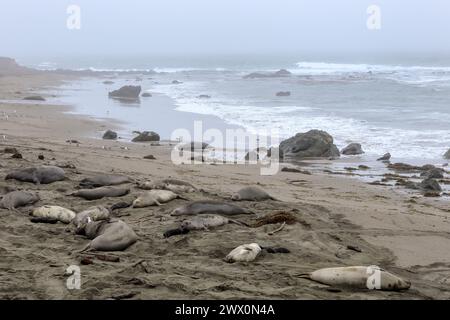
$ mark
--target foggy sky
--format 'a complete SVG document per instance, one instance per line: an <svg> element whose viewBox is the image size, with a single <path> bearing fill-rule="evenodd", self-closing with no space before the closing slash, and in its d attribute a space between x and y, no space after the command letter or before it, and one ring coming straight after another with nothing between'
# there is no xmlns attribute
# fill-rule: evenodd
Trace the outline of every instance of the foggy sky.
<svg viewBox="0 0 450 320"><path fill-rule="evenodd" d="M222 53L331 52L450 52L450 1L444 0L222 0L5 0L0 2L0 56L6 56L92 54L121 54L126 53L159 54ZM70 30L66 29L67 7L70 3L81 6L81 30ZM381 30L371 31L366 28L367 15L366 10L371 3L381 7Z"/></svg>

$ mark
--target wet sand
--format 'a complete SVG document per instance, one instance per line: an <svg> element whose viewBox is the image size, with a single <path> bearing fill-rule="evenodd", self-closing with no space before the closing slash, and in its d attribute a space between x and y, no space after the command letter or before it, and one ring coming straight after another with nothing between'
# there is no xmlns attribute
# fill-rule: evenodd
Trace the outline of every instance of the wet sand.
<svg viewBox="0 0 450 320"><path fill-rule="evenodd" d="M69 196L83 178L99 173L120 173L139 181L173 177L190 182L203 190L186 196L193 200L208 199L227 201L233 192L244 186L257 184L281 201L243 202L238 204L256 212L258 217L278 211L290 212L300 221L273 235L267 234L280 225L267 225L256 228L248 228L231 224L207 231L197 231L165 239L162 232L173 227L181 218L169 216L170 211L187 202L179 198L163 206L138 209L122 209L114 213L132 227L139 236L139 241L123 252L106 253L110 256L119 257L120 262L106 262L93 257L93 264L81 265L81 260L87 255L76 253L90 242L85 238L66 231L67 226L62 224L32 224L28 215L32 207L21 208L19 213L0 208L0 298L5 299L232 299L446 299L450 298L450 252L445 249L450 242L449 200L406 194L393 187L375 186L359 181L333 175L280 172L274 176L261 176L257 165L174 165L170 160L171 146L166 143L159 146L93 139L107 129L120 128L119 123L67 114L71 107L40 104L22 104L0 103L0 150L8 146L16 147L24 159L12 159L10 154L0 153L0 178L13 169L42 164L52 164L64 167L69 179L46 186L1 179L0 185L38 192L42 200L34 206L47 204L64 206L78 212L93 205L111 205L120 201L134 199L141 191L130 183L131 193L125 197L88 201ZM349 289L333 290L326 286L298 277L319 268L352 265L377 265L413 282L411 289L403 292L358 291ZM62 75L18 76L0 77L0 98L4 100L15 99L31 94L45 86L56 86L66 78ZM222 260L229 251L242 244L254 242L267 246L288 247L290 254L262 254L254 262L229 264ZM72 264L81 266L81 290L67 290L65 269ZM251 223L256 217L243 215L236 218ZM155 155L156 160L142 159L147 154ZM358 247L361 252L349 249L348 245ZM66 143L67 139L75 139L79 143ZM43 155L45 160L38 160L38 155Z"/></svg>

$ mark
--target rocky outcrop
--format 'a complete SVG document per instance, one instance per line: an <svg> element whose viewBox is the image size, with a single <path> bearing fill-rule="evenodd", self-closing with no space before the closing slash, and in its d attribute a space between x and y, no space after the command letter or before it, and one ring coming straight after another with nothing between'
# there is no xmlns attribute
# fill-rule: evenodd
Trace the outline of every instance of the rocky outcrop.
<svg viewBox="0 0 450 320"><path fill-rule="evenodd" d="M362 148L361 144L357 143L351 143L343 149L341 151L342 154L347 155L356 155L363 154L364 152L362 149Z"/></svg>
<svg viewBox="0 0 450 320"><path fill-rule="evenodd" d="M427 171L425 171L420 174L421 177L432 179L443 179L444 177L444 170L440 168L434 168Z"/></svg>
<svg viewBox="0 0 450 320"><path fill-rule="evenodd" d="M111 92L109 92L109 97L121 99L134 99L132 100L138 99L141 91L141 86L137 86L127 85L129 86L124 86L117 90L115 90Z"/></svg>
<svg viewBox="0 0 450 320"><path fill-rule="evenodd" d="M23 67L17 64L17 62L13 59L5 57L0 57L0 75L16 75L33 74L41 72L42 71L32 69L30 68Z"/></svg>
<svg viewBox="0 0 450 320"><path fill-rule="evenodd" d="M279 147L281 156L285 159L319 158L338 157L340 156L340 152L333 142L333 137L325 131L317 130L311 130L305 133L299 133L292 137L281 142Z"/></svg>
<svg viewBox="0 0 450 320"><path fill-rule="evenodd" d="M108 140L113 140L117 139L118 136L117 133L111 130L107 130L104 134L102 138Z"/></svg>
<svg viewBox="0 0 450 320"><path fill-rule="evenodd" d="M442 191L442 190L439 184L436 180L431 178L427 178L420 183L419 187L424 191L435 191L439 192Z"/></svg>
<svg viewBox="0 0 450 320"><path fill-rule="evenodd" d="M132 142L147 142L160 141L160 136L156 133L152 131L145 131L141 133L140 132L138 136L133 139L132 138Z"/></svg>
<svg viewBox="0 0 450 320"><path fill-rule="evenodd" d="M46 99L41 96L37 95L33 95L35 96L28 96L22 99L24 100L39 101L46 101Z"/></svg>
<svg viewBox="0 0 450 320"><path fill-rule="evenodd" d="M446 159L449 159L450 161L450 149L442 156Z"/></svg>
<svg viewBox="0 0 450 320"><path fill-rule="evenodd" d="M379 161L389 161L391 157L391 154L390 153L386 153L381 157L376 160Z"/></svg>
<svg viewBox="0 0 450 320"><path fill-rule="evenodd" d="M278 97L287 97L291 95L291 92L289 91L279 91L281 92L277 92L276 95Z"/></svg>
<svg viewBox="0 0 450 320"><path fill-rule="evenodd" d="M286 77L292 75L290 71L283 69L281 69L278 71L270 73L266 72L255 72L244 76L244 79L250 79L267 78L271 78Z"/></svg>

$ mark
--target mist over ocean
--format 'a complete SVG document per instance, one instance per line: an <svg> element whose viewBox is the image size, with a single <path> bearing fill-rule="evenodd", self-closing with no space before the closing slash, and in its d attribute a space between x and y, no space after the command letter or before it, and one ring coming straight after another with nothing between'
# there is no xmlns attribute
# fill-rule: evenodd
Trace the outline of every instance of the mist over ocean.
<svg viewBox="0 0 450 320"><path fill-rule="evenodd" d="M399 158L419 163L430 160L441 160L450 140L450 61L439 59L400 61L377 61L373 63L301 60L301 57L219 56L206 58L155 58L85 59L60 61L23 61L29 65L45 69L66 68L70 69L154 71L158 73L142 77L142 81L136 83L133 76L123 84L140 84L144 91L163 94L173 99L178 111L217 116L227 123L240 126L253 133L276 128L282 139L314 128L328 131L334 138L339 148L351 142L360 142L368 156L377 156L389 151ZM108 106L112 104L104 96L104 85L95 85L87 81L84 90L95 91L83 100L83 93L76 94L81 100L68 100L78 106L79 112L101 117L115 117L129 124L131 130L145 125L142 115L148 113L150 118L152 110L146 107L145 100L131 108L117 107L116 113ZM255 71L270 72L285 68L292 73L290 77L254 79L244 79L245 75ZM276 97L278 91L291 91L290 97ZM98 95L106 100L100 103L91 96ZM210 99L199 98L200 95L210 95ZM181 84L172 84L172 80L179 80Z"/></svg>

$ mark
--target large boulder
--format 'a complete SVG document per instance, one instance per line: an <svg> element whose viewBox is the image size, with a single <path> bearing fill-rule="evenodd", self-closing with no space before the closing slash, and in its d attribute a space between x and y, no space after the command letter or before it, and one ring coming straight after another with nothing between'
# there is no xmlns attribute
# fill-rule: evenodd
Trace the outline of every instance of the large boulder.
<svg viewBox="0 0 450 320"><path fill-rule="evenodd" d="M356 155L363 154L364 152L362 149L362 148L361 144L357 143L351 143L343 149L341 151L342 154L347 155Z"/></svg>
<svg viewBox="0 0 450 320"><path fill-rule="evenodd" d="M108 130L104 133L103 138L103 139L110 140L114 140L118 138L117 133L111 130Z"/></svg>
<svg viewBox="0 0 450 320"><path fill-rule="evenodd" d="M115 90L111 92L109 92L109 97L123 99L138 99L141 91L141 86L137 86L127 85L129 86L124 86L117 90Z"/></svg>
<svg viewBox="0 0 450 320"><path fill-rule="evenodd" d="M444 158L446 159L450 159L450 149L444 154Z"/></svg>
<svg viewBox="0 0 450 320"><path fill-rule="evenodd" d="M340 153L337 147L333 143L333 137L324 131L318 130L311 130L305 133L298 133L294 136L281 142L279 147L280 153L284 159L294 158L292 159L313 158L318 158L339 157Z"/></svg>
<svg viewBox="0 0 450 320"><path fill-rule="evenodd" d="M438 182L435 179L431 178L427 178L422 181L419 186L424 191L434 191L438 192L442 191L442 189Z"/></svg>
<svg viewBox="0 0 450 320"><path fill-rule="evenodd" d="M268 78L273 78L286 77L291 75L291 71L290 73L289 71L284 69L280 69L280 70L275 72L271 72L267 73L268 72L261 73L263 72L257 72L251 73L245 76L244 75L244 79L249 79Z"/></svg>
<svg viewBox="0 0 450 320"><path fill-rule="evenodd" d="M160 141L160 136L156 133L152 131L145 131L141 133L138 133L140 134L131 141L133 142L145 142Z"/></svg>

